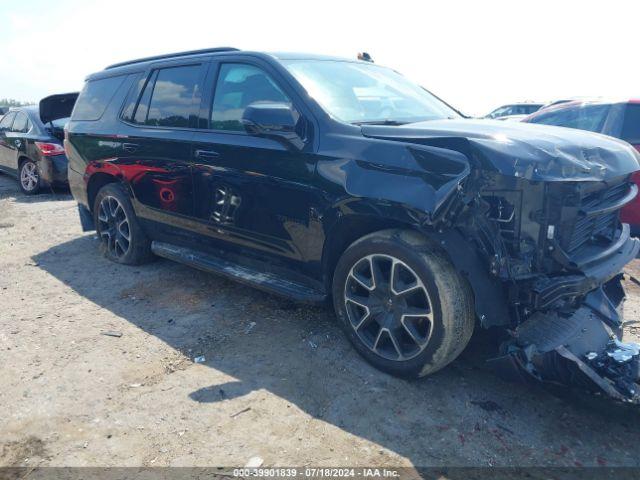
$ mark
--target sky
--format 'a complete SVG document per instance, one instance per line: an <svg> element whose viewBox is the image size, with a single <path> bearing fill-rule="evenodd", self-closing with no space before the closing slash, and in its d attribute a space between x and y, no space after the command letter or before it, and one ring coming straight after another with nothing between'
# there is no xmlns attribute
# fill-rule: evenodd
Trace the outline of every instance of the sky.
<svg viewBox="0 0 640 480"><path fill-rule="evenodd" d="M0 0L0 96L32 102L50 94L81 90L85 76L115 62L152 55L218 46L231 46L245 50L306 52L354 58L360 50L370 53L376 63L391 67L471 116L484 114L505 103L530 100L545 101L568 97L640 97L640 1L495 0L403 1L306 0L288 1L266 0L207 1L65 0Z"/></svg>

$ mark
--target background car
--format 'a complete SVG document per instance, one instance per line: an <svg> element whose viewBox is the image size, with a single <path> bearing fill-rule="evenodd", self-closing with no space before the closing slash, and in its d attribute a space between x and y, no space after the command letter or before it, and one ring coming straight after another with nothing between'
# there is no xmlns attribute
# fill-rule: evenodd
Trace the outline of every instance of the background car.
<svg viewBox="0 0 640 480"><path fill-rule="evenodd" d="M21 190L27 194L36 194L44 185L67 185L67 160L62 143L64 139L64 127L68 120L78 93L52 95L42 100L39 106L33 106L12 108L0 121L0 170L18 178Z"/></svg>
<svg viewBox="0 0 640 480"><path fill-rule="evenodd" d="M491 119L498 119L502 117L516 115L528 115L533 113L540 109L545 104L539 103L518 103L512 104L504 105L494 110L485 116L484 118Z"/></svg>
<svg viewBox="0 0 640 480"><path fill-rule="evenodd" d="M640 99L633 99L624 101L607 101L601 100L564 102L537 112L525 118L522 122L553 125L586 130L611 136L627 141L640 151ZM623 221L630 224L635 235L640 234L640 196L623 208L621 215ZM640 171L632 175L633 182L640 186Z"/></svg>
<svg viewBox="0 0 640 480"><path fill-rule="evenodd" d="M510 115L496 118L496 120L503 121L515 122L519 122L521 121L529 115L520 114L522 115Z"/></svg>

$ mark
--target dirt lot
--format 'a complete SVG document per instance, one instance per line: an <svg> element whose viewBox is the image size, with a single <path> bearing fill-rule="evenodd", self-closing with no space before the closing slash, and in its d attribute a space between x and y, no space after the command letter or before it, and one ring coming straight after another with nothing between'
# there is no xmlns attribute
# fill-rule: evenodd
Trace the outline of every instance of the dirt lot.
<svg viewBox="0 0 640 480"><path fill-rule="evenodd" d="M405 382L377 372L358 357L346 342L329 312L296 305L162 259L138 268L115 265L98 256L95 235L81 233L74 202L66 191L25 198L12 179L0 175L0 465L111 466L243 466L253 457L262 457L265 466L321 466L542 465L618 465L639 466L640 415L612 408L555 396L541 388L504 383L482 366L484 342L476 339L459 360L439 374L419 382ZM629 283L627 339L640 337L640 288ZM192 358L204 354L205 363L193 363ZM121 337L103 335L110 330L123 333ZM639 260L628 268L640 273Z"/></svg>

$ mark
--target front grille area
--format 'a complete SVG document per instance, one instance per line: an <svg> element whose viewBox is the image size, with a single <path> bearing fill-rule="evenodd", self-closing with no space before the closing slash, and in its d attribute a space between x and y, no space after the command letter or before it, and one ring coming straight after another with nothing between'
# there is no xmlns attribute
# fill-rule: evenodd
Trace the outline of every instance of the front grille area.
<svg viewBox="0 0 640 480"><path fill-rule="evenodd" d="M619 225L619 208L607 212L607 207L623 199L629 192L629 183L623 182L579 196L577 204L570 209L575 212L575 217L566 222L563 237L560 241L563 250L570 255L578 254L589 245L597 244L605 246L614 241Z"/></svg>
<svg viewBox="0 0 640 480"><path fill-rule="evenodd" d="M590 218L579 219L576 223L572 234L570 238L566 249L567 253L574 253L591 240L603 239L608 240L613 240L613 235L615 232L618 221L618 211Z"/></svg>

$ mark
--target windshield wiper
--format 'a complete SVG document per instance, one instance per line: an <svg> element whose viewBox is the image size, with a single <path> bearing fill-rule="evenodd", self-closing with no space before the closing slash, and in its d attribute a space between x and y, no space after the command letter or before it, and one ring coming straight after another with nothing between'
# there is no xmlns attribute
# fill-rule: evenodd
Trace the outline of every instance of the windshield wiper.
<svg viewBox="0 0 640 480"><path fill-rule="evenodd" d="M360 121L352 122L352 124L357 125L379 125L394 126L398 126L405 125L413 122L402 121L396 120L387 119L383 120Z"/></svg>

